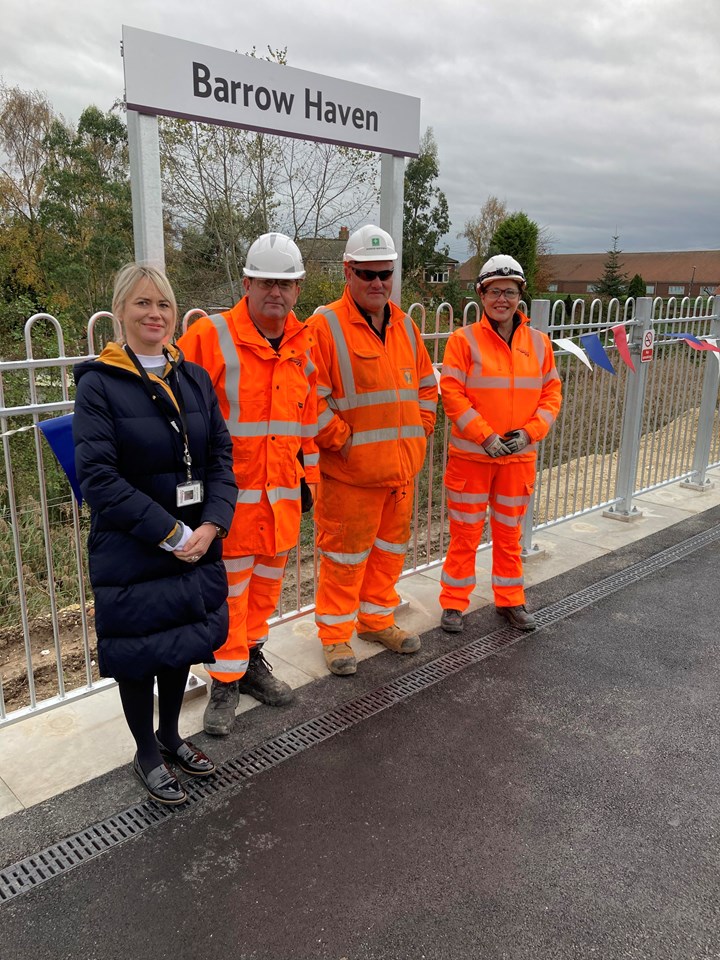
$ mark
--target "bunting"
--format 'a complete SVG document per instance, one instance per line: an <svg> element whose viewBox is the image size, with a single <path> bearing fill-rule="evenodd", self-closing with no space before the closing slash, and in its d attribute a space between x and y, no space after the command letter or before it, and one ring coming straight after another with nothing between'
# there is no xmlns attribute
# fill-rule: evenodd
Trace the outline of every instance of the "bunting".
<svg viewBox="0 0 720 960"><path fill-rule="evenodd" d="M581 335L580 339L590 359L597 365L607 370L615 376L615 370L597 334L592 333L590 334Z"/></svg>
<svg viewBox="0 0 720 960"><path fill-rule="evenodd" d="M553 341L553 344L558 346L562 349L571 353L578 357L588 368L592 369L592 366L583 350L569 338L558 338Z"/></svg>
<svg viewBox="0 0 720 960"><path fill-rule="evenodd" d="M715 351L720 352L720 348L717 347L714 340L709 339L704 341L687 332L674 332L658 335L664 338L681 339L687 342L690 347L696 350L703 351Z"/></svg>
<svg viewBox="0 0 720 960"><path fill-rule="evenodd" d="M610 328L613 334L615 344L622 359L627 366L635 373L635 368L630 354L627 333L624 324L618 324Z"/></svg>
<svg viewBox="0 0 720 960"><path fill-rule="evenodd" d="M613 374L617 373L597 333L579 334L582 347L569 338L557 338L552 341L554 345L578 357L591 370L593 363ZM693 350L711 352L720 366L720 347L715 339L708 337L702 339L686 331L656 334L661 338L685 341ZM607 328L612 332L615 346L621 359L630 370L637 372L630 353L627 331L623 322Z"/></svg>

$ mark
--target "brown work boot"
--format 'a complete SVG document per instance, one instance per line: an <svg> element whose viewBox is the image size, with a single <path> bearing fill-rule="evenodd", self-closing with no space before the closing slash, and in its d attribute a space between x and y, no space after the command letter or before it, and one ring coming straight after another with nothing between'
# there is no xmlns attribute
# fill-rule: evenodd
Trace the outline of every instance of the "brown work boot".
<svg viewBox="0 0 720 960"><path fill-rule="evenodd" d="M358 633L359 638L368 642L380 643L388 649L396 653L409 654L417 652L421 646L420 637L416 634L412 634L405 631L394 624L389 627L379 631Z"/></svg>
<svg viewBox="0 0 720 960"><path fill-rule="evenodd" d="M340 676L345 676L355 674L357 669L357 662L352 649L349 643L345 642L328 645L323 645L323 650L327 666L331 673Z"/></svg>

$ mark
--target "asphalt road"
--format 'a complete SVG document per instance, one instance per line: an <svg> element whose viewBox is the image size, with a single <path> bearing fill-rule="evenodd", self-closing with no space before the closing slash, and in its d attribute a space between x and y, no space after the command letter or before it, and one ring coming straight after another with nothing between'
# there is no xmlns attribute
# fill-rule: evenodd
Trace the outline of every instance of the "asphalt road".
<svg viewBox="0 0 720 960"><path fill-rule="evenodd" d="M1 960L200 958L204 960L457 960L463 958L649 960L706 960L720 957L720 798L718 769L720 665L718 661L717 540L355 726L232 789L206 800L0 907ZM2 822L4 861L36 838L38 850L56 831L123 797L108 788L121 782L113 775L86 789L74 792L42 810ZM544 585L533 606L560 598L719 522L715 510ZM331 678L303 694L291 719L358 689ZM365 685L409 666L384 653L366 672ZM488 610L472 615L460 643L498 627ZM271 734L278 715L262 708L258 729L247 728L237 736ZM436 630L425 639L428 659L449 642ZM15 822L15 840L3 835Z"/></svg>

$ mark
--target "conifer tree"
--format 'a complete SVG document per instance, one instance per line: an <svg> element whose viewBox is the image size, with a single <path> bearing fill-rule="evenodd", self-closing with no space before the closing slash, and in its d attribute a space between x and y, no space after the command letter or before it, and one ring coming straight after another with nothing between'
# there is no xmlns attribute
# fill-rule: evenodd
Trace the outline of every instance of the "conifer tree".
<svg viewBox="0 0 720 960"><path fill-rule="evenodd" d="M622 252L618 246L619 235L613 235L613 247L607 252L607 258L605 262L603 275L595 285L595 293L611 298L624 296L627 290L628 280L627 274L621 272L623 264L620 258Z"/></svg>

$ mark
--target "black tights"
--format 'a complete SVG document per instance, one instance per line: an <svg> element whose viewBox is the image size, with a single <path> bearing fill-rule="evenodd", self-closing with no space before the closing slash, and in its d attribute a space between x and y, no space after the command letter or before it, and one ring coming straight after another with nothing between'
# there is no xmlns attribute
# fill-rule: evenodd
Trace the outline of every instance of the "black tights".
<svg viewBox="0 0 720 960"><path fill-rule="evenodd" d="M146 774L163 762L156 739L154 728L154 676L150 676L137 680L119 680L118 684L124 714L132 735L136 742L139 763ZM161 743L171 751L175 751L182 742L178 728L179 716L189 670L189 666L180 668L163 668L157 671L159 721L157 735Z"/></svg>

